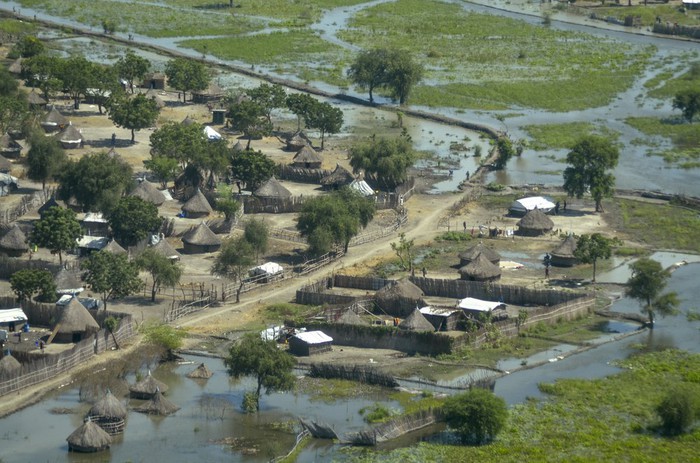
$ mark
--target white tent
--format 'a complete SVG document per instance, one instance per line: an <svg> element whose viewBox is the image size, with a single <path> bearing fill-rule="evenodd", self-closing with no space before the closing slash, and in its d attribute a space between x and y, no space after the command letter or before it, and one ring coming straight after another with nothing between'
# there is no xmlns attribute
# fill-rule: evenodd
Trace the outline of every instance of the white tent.
<svg viewBox="0 0 700 463"><path fill-rule="evenodd" d="M511 205L509 209L512 214L521 214L523 215L531 210L538 209L545 213L549 212L555 208L555 203L551 201L551 198L539 196L535 197L529 197L516 200Z"/></svg>
<svg viewBox="0 0 700 463"><path fill-rule="evenodd" d="M209 140L218 140L222 138L220 134L215 130L209 126L205 126L204 129L204 133L208 139Z"/></svg>
<svg viewBox="0 0 700 463"><path fill-rule="evenodd" d="M359 192L364 196L370 196L374 195L374 190L363 180L355 180L350 184L350 188L351 188Z"/></svg>
<svg viewBox="0 0 700 463"><path fill-rule="evenodd" d="M249 275L252 276L266 275L271 276L281 274L283 271L283 267L277 263L271 262L267 262L267 263L257 266L249 270Z"/></svg>
<svg viewBox="0 0 700 463"><path fill-rule="evenodd" d="M459 300L458 304L458 308L471 311L480 312L490 312L494 310L501 309L505 309L506 307L505 303L499 302L487 301L469 297Z"/></svg>

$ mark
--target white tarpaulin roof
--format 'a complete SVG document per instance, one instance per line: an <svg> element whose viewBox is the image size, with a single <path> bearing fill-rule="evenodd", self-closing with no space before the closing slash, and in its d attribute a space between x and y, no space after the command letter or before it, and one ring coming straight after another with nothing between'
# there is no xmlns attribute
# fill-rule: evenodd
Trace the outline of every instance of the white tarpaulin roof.
<svg viewBox="0 0 700 463"><path fill-rule="evenodd" d="M108 223L108 221L104 216L102 213L98 212L97 213L93 212L88 212L85 216L82 221L84 222L101 223Z"/></svg>
<svg viewBox="0 0 700 463"><path fill-rule="evenodd" d="M350 188L360 192L363 196L369 196L374 195L374 190L363 180L355 180L350 184Z"/></svg>
<svg viewBox="0 0 700 463"><path fill-rule="evenodd" d="M456 309L435 308L428 306L425 307L418 309L424 315L430 315L448 317L454 313L460 311Z"/></svg>
<svg viewBox="0 0 700 463"><path fill-rule="evenodd" d="M83 235L77 241L77 245L79 248L83 248L99 250L103 249L108 243L109 239L105 237L99 237L95 236Z"/></svg>
<svg viewBox="0 0 700 463"><path fill-rule="evenodd" d="M321 331L313 331L307 332L299 333L293 336L309 344L320 344L333 341L332 338Z"/></svg>
<svg viewBox="0 0 700 463"><path fill-rule="evenodd" d="M487 301L474 298L466 297L468 298L461 299L458 304L458 307L462 309L481 311L486 312L491 311L502 306L505 307L505 303L499 302Z"/></svg>
<svg viewBox="0 0 700 463"><path fill-rule="evenodd" d="M204 132L208 139L211 140L217 140L222 138L220 134L215 130L209 126L205 126L204 128Z"/></svg>
<svg viewBox="0 0 700 463"><path fill-rule="evenodd" d="M14 308L10 309L0 310L0 323L24 322L28 320L26 315L21 308Z"/></svg>
<svg viewBox="0 0 700 463"><path fill-rule="evenodd" d="M542 210L544 212L548 212L554 208L555 208L555 203L546 198L541 196L535 197L530 197L519 199L515 201L511 204L510 209L516 211L525 212L536 209Z"/></svg>
<svg viewBox="0 0 700 463"><path fill-rule="evenodd" d="M249 274L254 275L261 275L265 274L270 275L275 275L279 273L283 272L283 267L277 263L271 262L266 263L253 268L249 272Z"/></svg>

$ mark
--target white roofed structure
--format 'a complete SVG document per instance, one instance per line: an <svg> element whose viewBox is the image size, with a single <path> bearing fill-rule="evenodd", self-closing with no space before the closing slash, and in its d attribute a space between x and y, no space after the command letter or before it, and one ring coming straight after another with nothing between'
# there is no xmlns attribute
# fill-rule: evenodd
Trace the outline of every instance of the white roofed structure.
<svg viewBox="0 0 700 463"><path fill-rule="evenodd" d="M293 336L309 344L320 344L333 341L333 338L332 338L321 331L309 331L305 332L299 333Z"/></svg>
<svg viewBox="0 0 700 463"><path fill-rule="evenodd" d="M19 323L27 322L28 318L21 308L14 308L8 309L0 310L0 324Z"/></svg>
<svg viewBox="0 0 700 463"><path fill-rule="evenodd" d="M350 184L350 188L351 188L359 192L364 196L370 196L374 195L374 190L363 180L355 180Z"/></svg>
<svg viewBox="0 0 700 463"><path fill-rule="evenodd" d="M519 199L513 202L509 208L509 211L514 214L522 215L534 209L538 209L545 213L549 212L555 208L556 204L548 198L540 196L530 197Z"/></svg>
<svg viewBox="0 0 700 463"><path fill-rule="evenodd" d="M475 298L467 297L459 301L457 307L461 309L466 310L478 312L489 312L498 309L505 309L506 305L501 302L496 302L477 299Z"/></svg>
<svg viewBox="0 0 700 463"><path fill-rule="evenodd" d="M205 135L206 136L208 140L218 140L222 138L222 136L214 129L209 126L205 126L203 130Z"/></svg>

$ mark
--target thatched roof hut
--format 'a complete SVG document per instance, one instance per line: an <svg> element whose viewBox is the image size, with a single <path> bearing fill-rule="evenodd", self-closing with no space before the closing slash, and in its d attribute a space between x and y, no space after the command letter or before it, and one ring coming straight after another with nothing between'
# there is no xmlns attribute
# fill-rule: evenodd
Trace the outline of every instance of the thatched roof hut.
<svg viewBox="0 0 700 463"><path fill-rule="evenodd" d="M17 360L8 352L0 360L0 378L5 378L9 379L18 376L21 370L21 363Z"/></svg>
<svg viewBox="0 0 700 463"><path fill-rule="evenodd" d="M17 58L8 68L9 73L17 74L21 74L22 70L22 64L23 58L19 57L21 58Z"/></svg>
<svg viewBox="0 0 700 463"><path fill-rule="evenodd" d="M88 412L89 418L93 420L104 430L111 435L115 435L123 432L127 415L127 407L121 402L108 390L104 397L93 405Z"/></svg>
<svg viewBox="0 0 700 463"><path fill-rule="evenodd" d="M154 378L149 370L145 378L133 385L129 387L130 395L132 398L141 399L150 399L155 395L157 391L167 392L168 386L164 383Z"/></svg>
<svg viewBox="0 0 700 463"><path fill-rule="evenodd" d="M232 150L235 152L240 152L244 150L243 146L239 140L233 145Z"/></svg>
<svg viewBox="0 0 700 463"><path fill-rule="evenodd" d="M186 375L188 378L199 379L208 379L212 377L213 373L204 363L200 363L200 365L192 371Z"/></svg>
<svg viewBox="0 0 700 463"><path fill-rule="evenodd" d="M473 281L492 281L500 279L501 275L501 270L498 266L493 264L486 256L480 253L468 264L460 268L459 271L461 279Z"/></svg>
<svg viewBox="0 0 700 463"><path fill-rule="evenodd" d="M357 325L361 326L365 325L369 325L368 321L362 318L351 309L348 309L337 319L335 323L340 324L353 325Z"/></svg>
<svg viewBox="0 0 700 463"><path fill-rule="evenodd" d="M20 157L22 146L18 143L7 133L6 133L0 137L0 155L1 155L7 158L15 159Z"/></svg>
<svg viewBox="0 0 700 463"><path fill-rule="evenodd" d="M22 231L16 223L0 240L0 251L11 257L19 257L23 254L28 251L27 237Z"/></svg>
<svg viewBox="0 0 700 463"><path fill-rule="evenodd" d="M204 90L192 91L192 102L197 103L203 104L204 103L216 102L222 99L225 95L225 91L215 82L211 82L208 87Z"/></svg>
<svg viewBox="0 0 700 463"><path fill-rule="evenodd" d="M205 222L201 222L198 226L193 228L183 235L182 239L184 246L184 252L189 254L214 252L218 250L222 243L221 239L215 234L210 229Z"/></svg>
<svg viewBox="0 0 700 463"><path fill-rule="evenodd" d="M188 126L198 123L194 120L195 119L189 116L191 115L187 115L183 121L181 121L181 125Z"/></svg>
<svg viewBox="0 0 700 463"><path fill-rule="evenodd" d="M69 124L69 120L64 116L53 106L43 121L40 122L41 127L48 133L57 131L61 130Z"/></svg>
<svg viewBox="0 0 700 463"><path fill-rule="evenodd" d="M487 259L495 265L499 264L501 257L496 251L483 244L484 243L480 242L479 243L469 248L463 252L459 254L460 262L460 267L467 265L473 260L480 254L484 255Z"/></svg>
<svg viewBox="0 0 700 463"><path fill-rule="evenodd" d="M518 227L518 234L526 236L539 236L552 230L554 226L553 221L542 211L537 208L526 213L524 217L518 221L517 225Z"/></svg>
<svg viewBox="0 0 700 463"><path fill-rule="evenodd" d="M101 451L109 448L112 442L111 436L89 418L81 426L68 436L67 441L69 445L69 450L79 452L89 453Z"/></svg>
<svg viewBox="0 0 700 463"><path fill-rule="evenodd" d="M254 196L261 198L288 198L292 196L291 192L282 185L275 177L271 177L256 190L253 193Z"/></svg>
<svg viewBox="0 0 700 463"><path fill-rule="evenodd" d="M354 177L351 172L350 172L339 164L337 164L333 172L329 176L324 177L320 180L320 184L325 188L339 188L343 186L348 185L354 181Z"/></svg>
<svg viewBox="0 0 700 463"><path fill-rule="evenodd" d="M1 155L0 156L0 173L10 173L10 172L12 168L12 164L8 159Z"/></svg>
<svg viewBox="0 0 700 463"><path fill-rule="evenodd" d="M78 272L65 268L61 268L54 278L58 294L78 294L84 290L82 281Z"/></svg>
<svg viewBox="0 0 700 463"><path fill-rule="evenodd" d="M556 248L550 253L551 257L551 265L561 267L570 267L577 264L578 260L574 254L577 246L577 241L573 234L569 234L557 248Z"/></svg>
<svg viewBox="0 0 700 463"><path fill-rule="evenodd" d="M166 81L166 74L159 72L154 72L145 75L141 84L141 88L146 88L162 90L165 89Z"/></svg>
<svg viewBox="0 0 700 463"><path fill-rule="evenodd" d="M407 277L387 285L375 293L375 303L385 312L393 316L404 316L411 313L416 306L421 307L426 305L423 300L424 293L421 289L411 282Z"/></svg>
<svg viewBox="0 0 700 463"><path fill-rule="evenodd" d="M65 208L65 203L62 201L56 200L55 196L51 196L38 210L39 215L43 218L44 214L51 208L54 207Z"/></svg>
<svg viewBox="0 0 700 463"><path fill-rule="evenodd" d="M432 332L436 330L432 323L430 323L420 311L416 307L409 316L399 323L398 328L403 330L412 331L425 331Z"/></svg>
<svg viewBox="0 0 700 463"><path fill-rule="evenodd" d="M307 145L301 148L296 154L293 158L292 162L293 166L298 167L313 169L317 169L321 168L322 162L322 157L311 147Z"/></svg>
<svg viewBox="0 0 700 463"><path fill-rule="evenodd" d="M145 97L151 99L155 102L157 107L160 109L164 108L166 106L164 101L163 100L153 89L149 89L145 94Z"/></svg>
<svg viewBox="0 0 700 463"><path fill-rule="evenodd" d="M288 138L286 142L287 144L287 150L296 152L305 146L312 146L312 142L308 137L303 131L297 131Z"/></svg>
<svg viewBox="0 0 700 463"><path fill-rule="evenodd" d="M77 128L70 123L63 131L55 135L56 138L64 149L76 149L81 147L84 141L84 137Z"/></svg>
<svg viewBox="0 0 700 463"><path fill-rule="evenodd" d="M152 249L158 253L172 260L178 260L181 258L181 254L172 247L169 243L165 237L161 234L159 242L152 246Z"/></svg>
<svg viewBox="0 0 700 463"><path fill-rule="evenodd" d="M33 89L27 96L27 101L30 107L37 108L42 108L47 105L47 101L43 97L38 94Z"/></svg>
<svg viewBox="0 0 700 463"><path fill-rule="evenodd" d="M147 402L140 406L135 408L134 410L142 413L166 416L176 412L181 408L165 398L159 390L156 390L151 399Z"/></svg>
<svg viewBox="0 0 700 463"><path fill-rule="evenodd" d="M181 208L189 218L196 218L204 216L207 216L213 212L213 209L204 194L198 189L196 192Z"/></svg>
<svg viewBox="0 0 700 463"><path fill-rule="evenodd" d="M132 196L139 197L145 201L150 202L158 206L162 205L166 199L165 195L159 190L157 188L155 185L144 179L144 180L139 183L129 195Z"/></svg>
<svg viewBox="0 0 700 463"><path fill-rule="evenodd" d="M113 239L100 251L102 251L109 252L115 254L128 254L128 251L126 250Z"/></svg>
<svg viewBox="0 0 700 463"><path fill-rule="evenodd" d="M69 303L64 307L59 320L54 329L57 333L53 342L78 342L86 338L95 334L100 328L98 324L90 313L76 297L73 297Z"/></svg>

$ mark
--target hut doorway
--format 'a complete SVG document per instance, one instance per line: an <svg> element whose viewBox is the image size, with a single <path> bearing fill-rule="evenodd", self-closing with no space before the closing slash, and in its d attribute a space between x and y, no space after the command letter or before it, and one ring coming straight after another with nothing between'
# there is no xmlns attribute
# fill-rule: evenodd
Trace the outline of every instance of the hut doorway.
<svg viewBox="0 0 700 463"><path fill-rule="evenodd" d="M72 332L72 343L79 343L82 339L82 333L78 332L74 332L73 334Z"/></svg>

